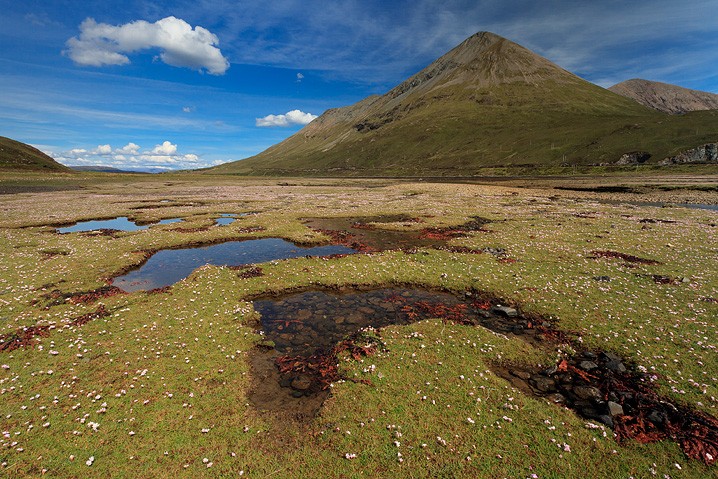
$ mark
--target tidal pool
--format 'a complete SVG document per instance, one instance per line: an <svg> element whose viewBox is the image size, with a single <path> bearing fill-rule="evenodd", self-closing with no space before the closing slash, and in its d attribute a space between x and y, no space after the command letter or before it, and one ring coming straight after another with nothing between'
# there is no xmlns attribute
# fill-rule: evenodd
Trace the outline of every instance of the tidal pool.
<svg viewBox="0 0 718 479"><path fill-rule="evenodd" d="M333 245L314 247L303 247L279 238L265 238L255 240L233 241L201 247L162 250L154 254L139 268L113 279L113 285L127 292L155 289L171 285L185 278L198 267L208 264L234 266L307 256L325 256L337 254L351 254L357 251L345 246Z"/></svg>
<svg viewBox="0 0 718 479"><path fill-rule="evenodd" d="M148 229L150 226L158 224L170 224L182 221L180 218L165 219L155 223L143 225L131 221L126 217L120 217L116 218L103 220L93 220L80 222L68 227L57 228L58 233L66 233L96 231L105 229L123 231L136 231Z"/></svg>

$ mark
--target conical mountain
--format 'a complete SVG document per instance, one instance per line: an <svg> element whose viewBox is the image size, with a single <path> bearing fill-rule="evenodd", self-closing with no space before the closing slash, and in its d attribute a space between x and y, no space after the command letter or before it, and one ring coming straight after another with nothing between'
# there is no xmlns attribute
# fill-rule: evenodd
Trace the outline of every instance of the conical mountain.
<svg viewBox="0 0 718 479"><path fill-rule="evenodd" d="M360 176L405 176L428 175L468 176L485 173L487 168L544 168L567 164L586 164L617 161L624 152L648 148L635 138L644 123L659 124L661 114L584 80L525 48L493 33L480 31L416 74L381 96L371 96L352 106L329 110L291 137L254 157L214 168L209 172L249 174ZM687 145L692 146L701 141L691 138ZM702 129L693 135L703 137Z"/></svg>
<svg viewBox="0 0 718 479"><path fill-rule="evenodd" d="M681 114L692 111L711 110L718 110L718 94L684 88L676 85L640 79L631 79L609 87L610 91L634 100L643 105L670 114Z"/></svg>

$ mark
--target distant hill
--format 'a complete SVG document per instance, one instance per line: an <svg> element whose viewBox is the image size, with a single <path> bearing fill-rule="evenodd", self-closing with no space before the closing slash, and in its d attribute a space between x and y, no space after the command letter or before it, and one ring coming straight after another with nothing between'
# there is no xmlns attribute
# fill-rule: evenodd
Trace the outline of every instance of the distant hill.
<svg viewBox="0 0 718 479"><path fill-rule="evenodd" d="M0 170L46 171L67 172L73 171L62 165L49 156L37 149L29 145L4 137L0 136Z"/></svg>
<svg viewBox="0 0 718 479"><path fill-rule="evenodd" d="M68 167L76 171L85 172L93 172L116 173L138 173L140 172L134 171L123 170L108 166L80 165L70 165Z"/></svg>
<svg viewBox="0 0 718 479"><path fill-rule="evenodd" d="M693 111L710 110L718 110L718 94L689 89L670 84L640 79L632 79L617 84L609 88L610 91L634 100L643 105L670 114L681 114Z"/></svg>
<svg viewBox="0 0 718 479"><path fill-rule="evenodd" d="M519 45L490 32L480 32L465 41L418 73L383 95L369 97L354 105L327 111L293 136L251 158L221 165L206 171L212 173L324 176L405 176L428 175L465 176L480 174L487 168L534 170L566 165L584 165L617 162L625 153L642 150L655 160L691 147L717 140L718 114L698 114L670 117L586 81Z"/></svg>

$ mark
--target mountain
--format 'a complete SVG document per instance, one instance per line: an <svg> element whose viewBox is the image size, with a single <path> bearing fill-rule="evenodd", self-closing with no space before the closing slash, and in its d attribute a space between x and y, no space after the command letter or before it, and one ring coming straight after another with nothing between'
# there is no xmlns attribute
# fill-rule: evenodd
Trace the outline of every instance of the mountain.
<svg viewBox="0 0 718 479"><path fill-rule="evenodd" d="M251 158L218 166L207 172L258 175L340 176L468 176L484 174L491 170L531 171L546 170L557 166L614 163L625 153L639 150L659 159L700 144L716 141L718 116L710 114L670 117L586 81L519 45L492 33L480 31L421 71L383 95L369 97L351 106L329 110L291 137Z"/></svg>
<svg viewBox="0 0 718 479"><path fill-rule="evenodd" d="M44 171L70 172L71 170L57 162L52 158L39 150L29 145L4 137L0 136L0 170Z"/></svg>
<svg viewBox="0 0 718 479"><path fill-rule="evenodd" d="M681 114L693 111L710 110L718 110L718 94L711 93L689 89L674 85L640 79L632 79L617 84L609 88L609 90L625 97L630 98L643 105L670 114Z"/></svg>

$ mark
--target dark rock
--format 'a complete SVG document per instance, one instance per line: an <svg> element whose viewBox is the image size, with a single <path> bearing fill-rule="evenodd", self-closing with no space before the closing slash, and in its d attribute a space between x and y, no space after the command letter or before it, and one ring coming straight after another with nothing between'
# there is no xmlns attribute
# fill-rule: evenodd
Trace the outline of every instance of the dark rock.
<svg viewBox="0 0 718 479"><path fill-rule="evenodd" d="M556 386L554 380L540 375L536 375L531 378L530 382L538 391L546 393L549 392L554 392Z"/></svg>
<svg viewBox="0 0 718 479"><path fill-rule="evenodd" d="M614 428L614 422L612 417L607 415L600 415L598 418L599 421L610 428Z"/></svg>
<svg viewBox="0 0 718 479"><path fill-rule="evenodd" d="M492 308L492 312L496 314L502 315L506 317L514 317L518 316L517 309L506 306L501 305L497 305Z"/></svg>
<svg viewBox="0 0 718 479"><path fill-rule="evenodd" d="M619 361L621 360L620 356L610 352L605 352L605 351L600 354L600 355L602 359L610 361Z"/></svg>
<svg viewBox="0 0 718 479"><path fill-rule="evenodd" d="M600 276L596 276L592 278L595 280L601 282L610 282L611 280L610 276L602 275Z"/></svg>
<svg viewBox="0 0 718 479"><path fill-rule="evenodd" d="M558 371L558 367L555 365L553 365L543 371L543 374L548 376L552 376L553 375Z"/></svg>
<svg viewBox="0 0 718 479"><path fill-rule="evenodd" d="M626 366L620 361L612 360L608 362L607 362L605 366L608 369L615 372L622 373L626 372L627 370Z"/></svg>
<svg viewBox="0 0 718 479"><path fill-rule="evenodd" d="M599 367L598 366L595 362L586 360L580 362L579 365L580 368L586 371L590 371L595 369Z"/></svg>
<svg viewBox="0 0 718 479"><path fill-rule="evenodd" d="M647 417L648 420L657 425L663 424L664 423L666 419L666 415L662 412L657 410L653 410Z"/></svg>
<svg viewBox="0 0 718 479"><path fill-rule="evenodd" d="M575 386L572 391L579 399L599 401L602 399L601 391L598 388L590 386Z"/></svg>
<svg viewBox="0 0 718 479"><path fill-rule="evenodd" d="M611 401L608 401L608 406L609 414L612 416L623 415L624 413L623 407L619 404L615 402Z"/></svg>

